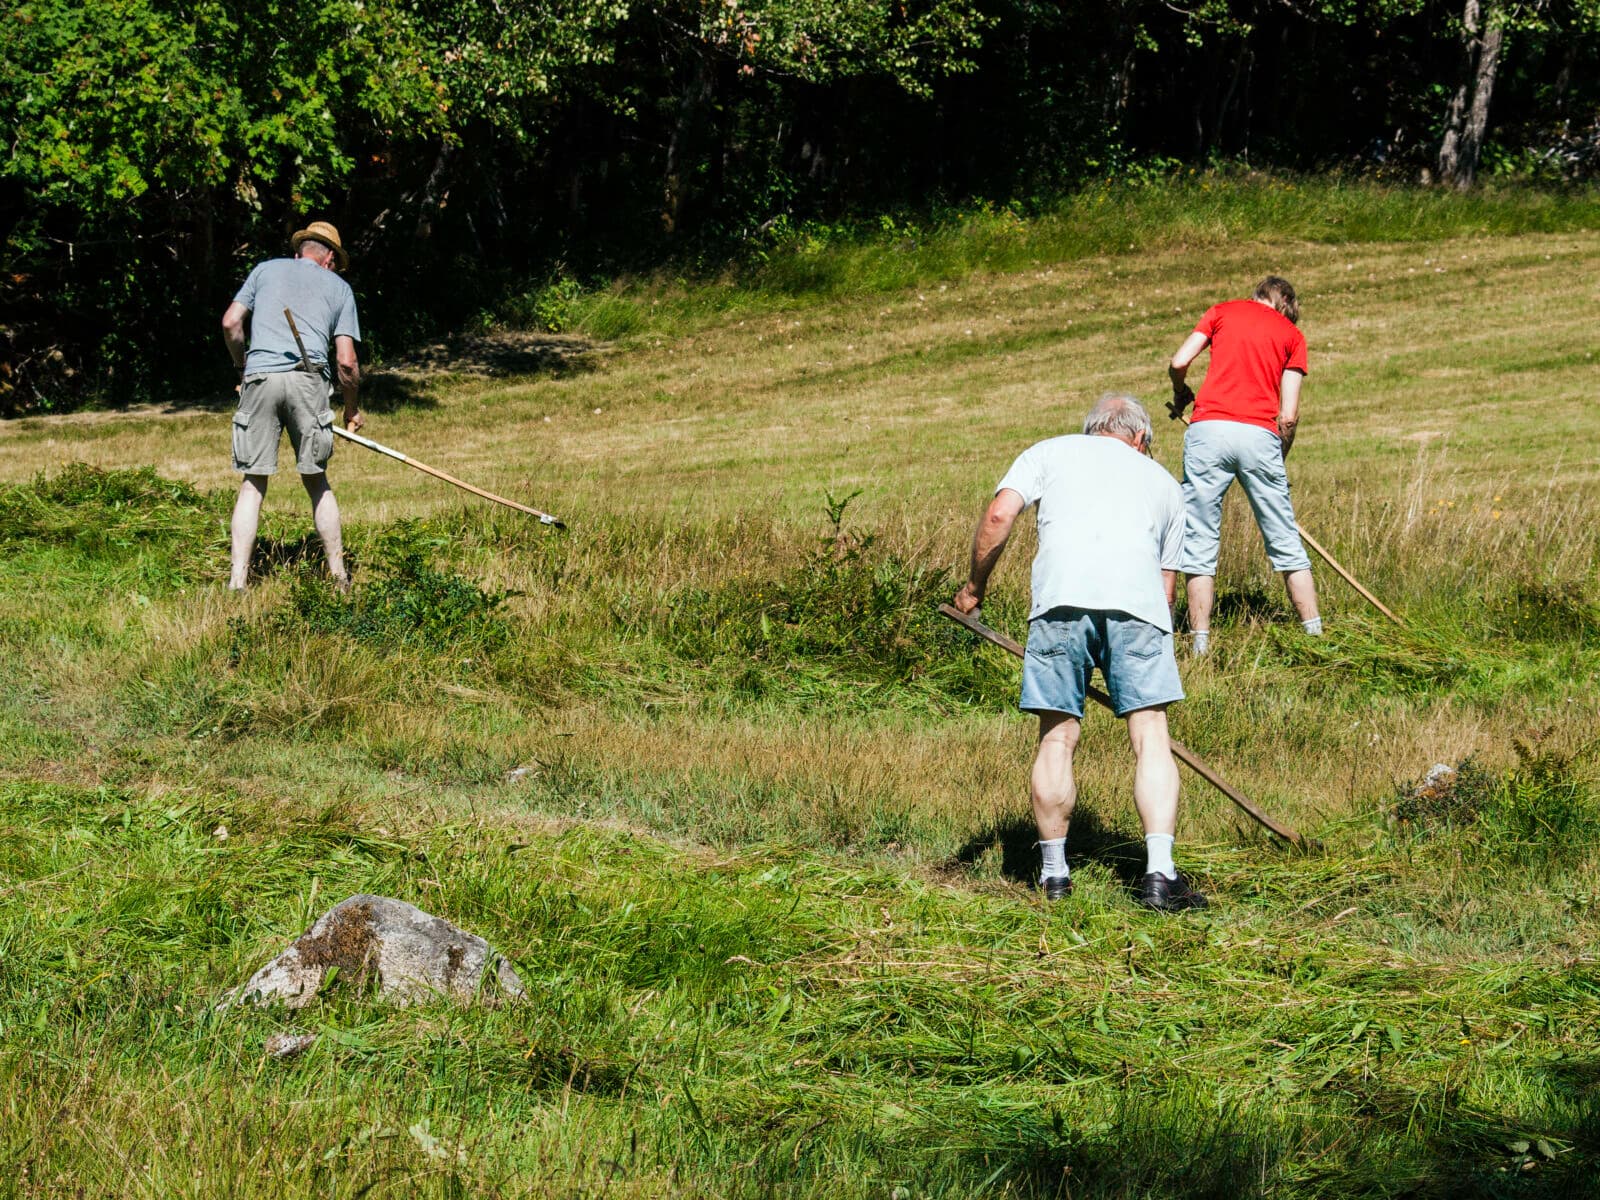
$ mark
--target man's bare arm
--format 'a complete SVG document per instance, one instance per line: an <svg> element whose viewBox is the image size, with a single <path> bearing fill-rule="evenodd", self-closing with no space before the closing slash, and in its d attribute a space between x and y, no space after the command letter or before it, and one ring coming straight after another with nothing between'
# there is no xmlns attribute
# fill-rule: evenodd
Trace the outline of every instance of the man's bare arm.
<svg viewBox="0 0 1600 1200"><path fill-rule="evenodd" d="M1177 571L1162 569L1163 586L1170 614L1175 604Z"/></svg>
<svg viewBox="0 0 1600 1200"><path fill-rule="evenodd" d="M1277 420L1283 455L1286 460L1292 446L1298 421L1300 393L1304 375L1299 370L1289 369L1284 372L1280 386L1280 409Z"/></svg>
<svg viewBox="0 0 1600 1200"><path fill-rule="evenodd" d="M357 398L360 381L360 370L353 337L340 335L335 338L336 358L338 378L344 406L343 423L347 429L353 432L359 430L364 423L364 416L359 411Z"/></svg>
<svg viewBox="0 0 1600 1200"><path fill-rule="evenodd" d="M970 613L980 605L985 594L990 576L1004 549L1015 521L1026 506L1023 496L1009 488L1002 488L988 506L975 531L968 580L954 597L954 606L963 613Z"/></svg>
<svg viewBox="0 0 1600 1200"><path fill-rule="evenodd" d="M1194 393L1185 380L1188 368L1209 343L1209 337L1197 331L1191 333L1173 356L1169 364L1169 377L1173 390L1173 399L1169 406L1169 412L1175 420L1194 399Z"/></svg>
<svg viewBox="0 0 1600 1200"><path fill-rule="evenodd" d="M245 322L250 310L241 303L231 302L222 316L222 325L224 340L236 369L243 371L247 348L245 329Z"/></svg>

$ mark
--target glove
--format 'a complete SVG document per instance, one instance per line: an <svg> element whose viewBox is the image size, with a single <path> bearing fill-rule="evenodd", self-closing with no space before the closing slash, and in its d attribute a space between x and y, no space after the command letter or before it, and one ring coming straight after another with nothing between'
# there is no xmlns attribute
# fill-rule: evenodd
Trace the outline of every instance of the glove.
<svg viewBox="0 0 1600 1200"><path fill-rule="evenodd" d="M1167 406L1170 418L1174 420L1180 419L1187 407L1195 400L1195 395L1192 389L1185 385L1180 389L1175 389L1171 400Z"/></svg>

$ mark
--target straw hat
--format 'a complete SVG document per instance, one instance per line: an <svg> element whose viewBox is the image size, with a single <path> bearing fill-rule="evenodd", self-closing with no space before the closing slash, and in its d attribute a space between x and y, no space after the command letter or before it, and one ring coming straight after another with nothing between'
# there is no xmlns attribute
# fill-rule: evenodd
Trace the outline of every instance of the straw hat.
<svg viewBox="0 0 1600 1200"><path fill-rule="evenodd" d="M304 229L295 232L291 240L292 249L297 253L302 243L308 240L314 240L327 245L333 250L338 268L342 271L348 268L349 258L341 243L338 231L332 224L324 221L313 221Z"/></svg>

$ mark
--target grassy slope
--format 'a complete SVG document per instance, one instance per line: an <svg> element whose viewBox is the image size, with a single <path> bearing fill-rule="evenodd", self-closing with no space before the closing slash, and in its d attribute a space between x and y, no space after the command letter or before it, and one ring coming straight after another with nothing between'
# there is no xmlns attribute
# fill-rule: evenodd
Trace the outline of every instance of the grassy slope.
<svg viewBox="0 0 1600 1200"><path fill-rule="evenodd" d="M574 521L563 540L474 508L395 465L341 451L335 477L368 582L397 554L379 534L403 513L433 518L407 536L471 580L520 593L457 637L408 647L299 630L331 601L283 570L242 603L220 594L225 498L13 491L1 513L0 726L0 1155L21 1192L294 1193L666 1193L1208 1195L1582 1195L1586 1158L1600 1151L1592 779L1600 621L1584 593L1598 561L1587 307L1600 235L1558 233L1401 244L1255 243L1058 263L786 308L769 296L678 316L568 378L442 383L427 402L374 420L374 436ZM1007 712L1012 668L925 618L943 585L916 570L957 566L976 507L1017 448L1064 425L1105 387L1156 395L1162 358L1201 309L1270 267L1302 287L1314 368L1294 477L1303 522L1416 624L1405 637L1384 630L1330 577L1322 583L1335 634L1314 649L1291 635L1242 511L1231 512L1219 654L1187 669L1178 733L1264 803L1324 839L1323 855L1289 858L1239 825L1228 805L1189 783L1181 855L1219 900L1205 919L1155 922L1133 910L1121 881L1136 866L1125 754L1111 721L1090 723L1074 842L1080 897L1047 913L1016 880L1027 870L1026 722ZM519 960L536 1000L524 1010L389 1013L344 996L302 1017L210 1013L210 1003L335 898L362 889L395 893L478 929ZM220 417L182 413L14 422L0 431L0 473L14 481L67 458L224 485ZM1479 823L1420 837L1381 820L1397 782L1470 753L1512 780ZM862 487L843 524L876 539L821 552L823 492ZM287 1024L329 1032L299 1063L263 1063L262 1038ZM267 530L291 556L303 532L302 498L280 485ZM992 616L1018 627L1027 545L1006 566ZM1544 733L1532 764L1516 765L1511 736ZM1158 439L1158 458L1177 465L1176 433Z"/></svg>

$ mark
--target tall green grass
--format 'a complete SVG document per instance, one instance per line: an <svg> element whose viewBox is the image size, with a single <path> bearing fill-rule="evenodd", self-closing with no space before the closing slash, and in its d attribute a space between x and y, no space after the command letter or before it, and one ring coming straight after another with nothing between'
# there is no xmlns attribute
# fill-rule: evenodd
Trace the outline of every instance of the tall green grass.
<svg viewBox="0 0 1600 1200"><path fill-rule="evenodd" d="M1328 176L1279 175L1239 169L1199 172L1190 169L1094 183L1065 197L1032 203L988 204L831 222L780 222L729 261L641 278L622 278L586 287L565 275L509 303L501 315L509 324L580 332L604 341L639 333L681 332L724 314L892 293L984 273L1024 270L1101 256L1174 254L1260 241L1360 244L1538 233L1580 232L1600 228L1600 194L1591 188L1549 189L1502 182L1465 192Z"/></svg>
<svg viewBox="0 0 1600 1200"><path fill-rule="evenodd" d="M217 792L178 798L11 783L0 789L0 864L14 882L0 896L6 987L0 995L0 1074L7 1099L6 1147L24 1191L360 1195L379 1189L442 1197L476 1192L835 1196L1089 1195L1583 1195L1600 1125L1593 1088L1600 975L1581 962L1560 970L1508 961L1427 961L1379 936L1396 913L1429 901L1392 849L1339 864L1212 848L1200 860L1207 875L1249 878L1231 917L1152 922L1137 912L1104 867L1080 871L1080 900L1069 913L908 878L903 872L768 850L713 860L622 831L468 822L403 836L373 828L352 807L287 808ZM513 958L530 988L526 1002L490 1010L385 1010L338 992L298 1014L215 1008L222 996L336 898L365 889L400 895L481 932ZM283 1064L264 1058L264 1039L283 1028L319 1034L307 1055ZM1546 902L1524 914L1555 936L1572 921ZM1281 926L1285 901L1299 903L1299 928ZM1488 897L1494 889L1463 876L1452 885ZM1352 906L1363 920L1342 927L1333 917Z"/></svg>

